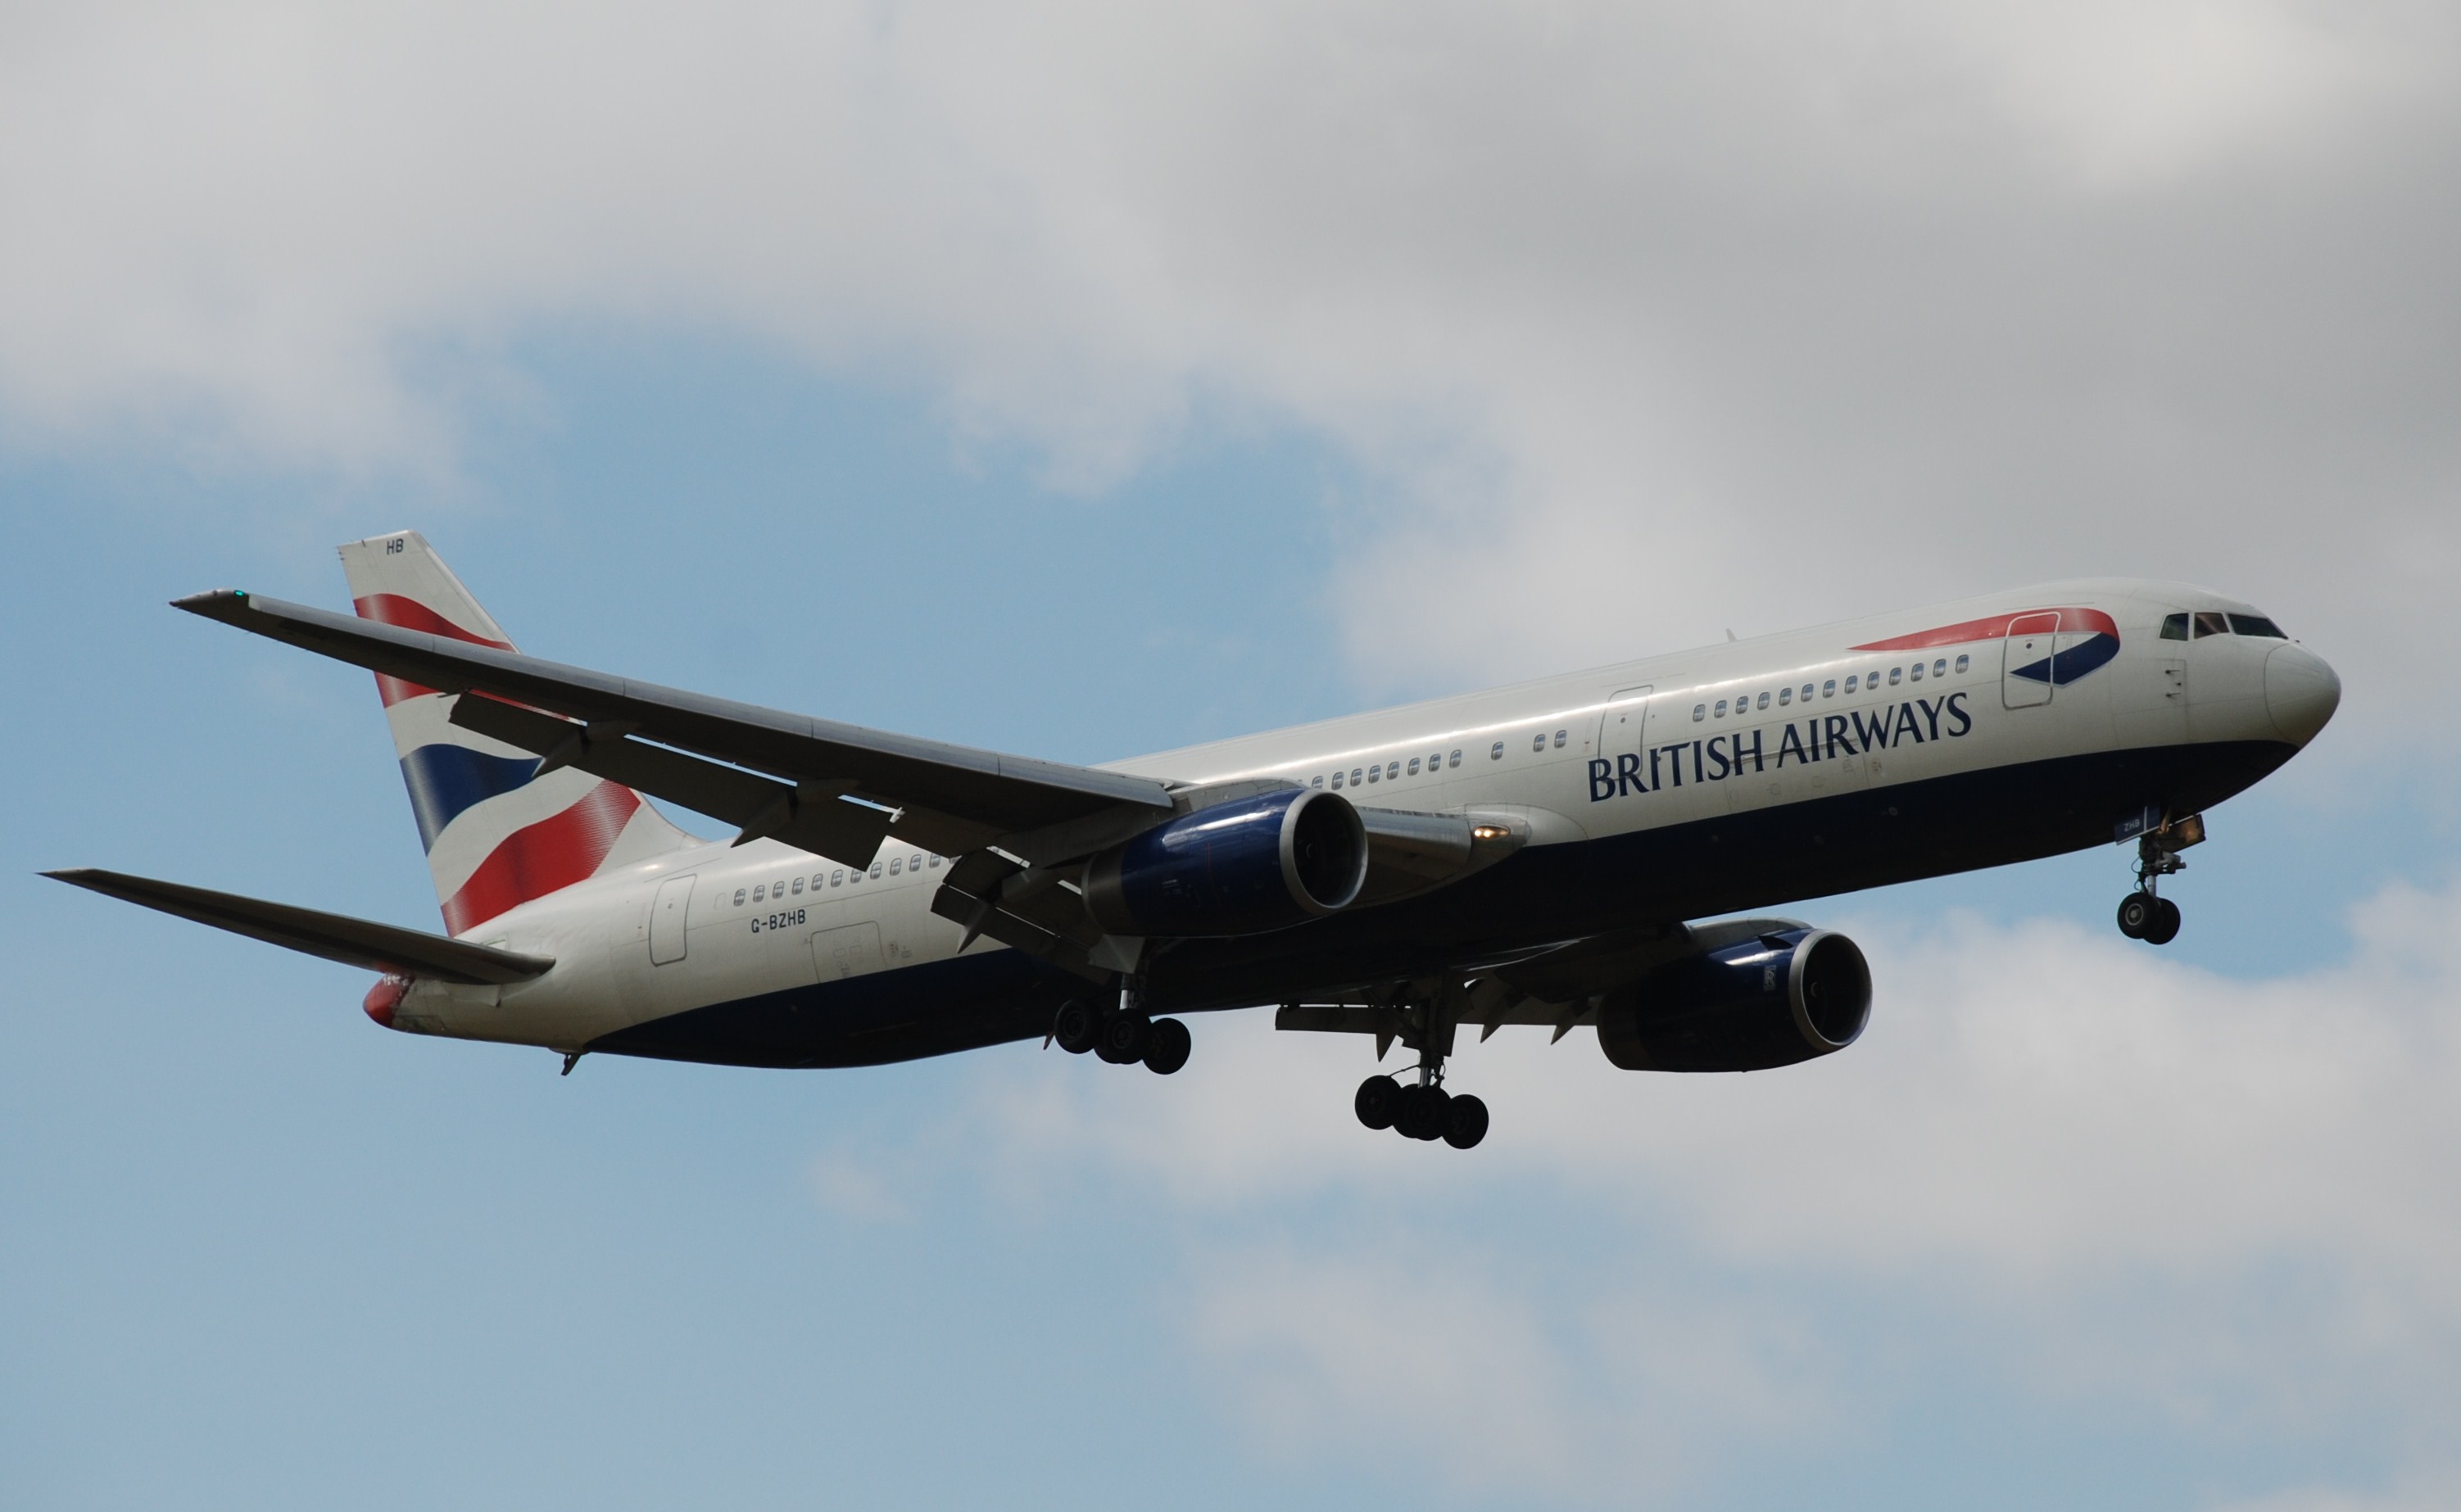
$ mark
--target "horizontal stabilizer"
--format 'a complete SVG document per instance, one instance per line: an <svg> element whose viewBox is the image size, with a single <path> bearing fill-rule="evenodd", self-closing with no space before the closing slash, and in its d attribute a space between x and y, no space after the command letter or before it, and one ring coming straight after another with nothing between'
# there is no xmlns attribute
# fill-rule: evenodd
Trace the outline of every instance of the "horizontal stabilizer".
<svg viewBox="0 0 2461 1512"><path fill-rule="evenodd" d="M45 876L128 902L319 957L392 974L475 985L503 985L536 978L552 968L553 959L514 952L393 926L99 869L80 868L44 872Z"/></svg>

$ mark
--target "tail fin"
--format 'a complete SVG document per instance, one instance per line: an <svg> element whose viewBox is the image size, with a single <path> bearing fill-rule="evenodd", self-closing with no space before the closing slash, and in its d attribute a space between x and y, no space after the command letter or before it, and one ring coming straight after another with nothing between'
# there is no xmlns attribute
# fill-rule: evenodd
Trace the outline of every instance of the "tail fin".
<svg viewBox="0 0 2461 1512"><path fill-rule="evenodd" d="M378 673L376 678L448 932L459 936L515 906L623 864L697 842L669 822L635 791L567 767L537 777L538 759L529 753L453 726L448 719L456 696ZM358 615L377 622L510 650L505 634L417 532L406 531L348 543L339 548Z"/></svg>

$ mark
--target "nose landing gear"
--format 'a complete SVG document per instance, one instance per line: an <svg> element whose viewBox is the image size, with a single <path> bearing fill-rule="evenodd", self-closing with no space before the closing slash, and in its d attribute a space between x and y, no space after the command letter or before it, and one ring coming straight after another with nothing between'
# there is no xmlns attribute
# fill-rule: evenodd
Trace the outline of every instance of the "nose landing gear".
<svg viewBox="0 0 2461 1512"><path fill-rule="evenodd" d="M2201 816L2191 816L2141 834L2138 839L2137 889L2121 900L2115 919L2122 935L2157 946L2170 944L2182 927L2182 913L2176 904L2158 896L2158 880L2183 870L2185 862L2179 852L2206 838Z"/></svg>

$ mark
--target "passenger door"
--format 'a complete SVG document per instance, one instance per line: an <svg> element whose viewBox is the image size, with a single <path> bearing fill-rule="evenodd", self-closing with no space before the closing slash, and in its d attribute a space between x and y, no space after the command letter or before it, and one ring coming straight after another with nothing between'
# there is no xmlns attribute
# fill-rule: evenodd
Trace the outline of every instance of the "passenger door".
<svg viewBox="0 0 2461 1512"><path fill-rule="evenodd" d="M687 950L686 926L690 901L696 881L692 874L664 880L659 885L653 904L650 929L650 954L653 965L665 965L684 960Z"/></svg>
<svg viewBox="0 0 2461 1512"><path fill-rule="evenodd" d="M2060 619L2056 611L2022 616L2011 621L2005 637L2002 685L2004 708L2014 709L2048 704L2053 695L2054 660Z"/></svg>

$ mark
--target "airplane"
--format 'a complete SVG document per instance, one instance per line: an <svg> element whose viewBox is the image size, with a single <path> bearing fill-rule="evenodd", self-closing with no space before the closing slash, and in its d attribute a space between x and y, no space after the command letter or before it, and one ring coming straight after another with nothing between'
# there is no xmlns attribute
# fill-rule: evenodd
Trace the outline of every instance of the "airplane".
<svg viewBox="0 0 2461 1512"><path fill-rule="evenodd" d="M2186 585L2121 578L2060 583L1655 657L1086 768L1004 755L683 692L524 655L417 531L341 546L355 616L225 589L176 600L178 608L374 671L446 925L442 935L95 868L45 874L130 902L380 973L363 1010L392 1031L549 1048L568 1073L588 1053L757 1067L861 1067L1032 1039L1169 1075L1191 1054L1184 1013L1274 1005L1277 1030L1373 1036L1380 1068L1398 1040L1418 1065L1365 1079L1353 1102L1364 1126L1469 1149L1488 1132L1487 1103L1444 1085L1461 1029L1588 1027L1615 1067L1687 1074L1773 1069L1838 1053L1861 1036L1874 994L1866 958L1845 934L1749 909L2132 841L2135 884L2117 909L2123 935L2162 946L2182 926L2160 884L2205 836L2204 812L2261 779L2309 743L2339 707L2335 671L2252 606ZM731 825L725 841L698 840L662 816L653 798Z"/></svg>

